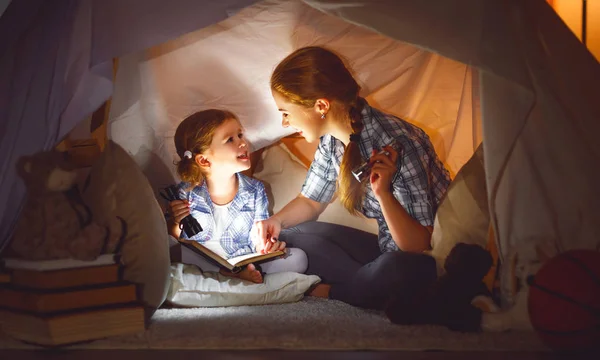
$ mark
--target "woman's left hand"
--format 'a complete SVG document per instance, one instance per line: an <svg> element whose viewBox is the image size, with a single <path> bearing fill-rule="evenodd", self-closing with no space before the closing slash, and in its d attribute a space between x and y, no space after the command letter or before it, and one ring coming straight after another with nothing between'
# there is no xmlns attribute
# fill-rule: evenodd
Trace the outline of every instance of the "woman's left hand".
<svg viewBox="0 0 600 360"><path fill-rule="evenodd" d="M397 170L396 162L398 155L397 151L390 146L386 146L382 149L389 153L389 155L381 154L377 154L374 149L369 162L373 163L370 178L371 187L375 195L378 199L384 194L392 192L391 185L393 177Z"/></svg>

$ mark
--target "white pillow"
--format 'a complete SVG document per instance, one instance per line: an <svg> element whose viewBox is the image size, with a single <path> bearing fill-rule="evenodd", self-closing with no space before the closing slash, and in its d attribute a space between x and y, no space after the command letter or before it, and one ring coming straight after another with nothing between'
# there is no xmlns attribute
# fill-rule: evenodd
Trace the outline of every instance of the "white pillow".
<svg viewBox="0 0 600 360"><path fill-rule="evenodd" d="M271 304L295 302L301 300L308 289L313 285L321 281L317 275L308 275L291 272L282 272L265 275L263 284L257 284L237 278L228 277L216 272L202 272L196 265L175 263L171 265L171 282L166 301L178 306L195 307L216 307Z"/></svg>
<svg viewBox="0 0 600 360"><path fill-rule="evenodd" d="M253 177L264 182L268 195L271 213L276 213L299 194L305 179L308 170L283 144L279 143L264 149L260 161L253 175ZM319 221L337 224L365 231L374 234L378 234L378 226L375 219L369 219L362 217L357 217L349 214L338 199L335 199L318 218Z"/></svg>

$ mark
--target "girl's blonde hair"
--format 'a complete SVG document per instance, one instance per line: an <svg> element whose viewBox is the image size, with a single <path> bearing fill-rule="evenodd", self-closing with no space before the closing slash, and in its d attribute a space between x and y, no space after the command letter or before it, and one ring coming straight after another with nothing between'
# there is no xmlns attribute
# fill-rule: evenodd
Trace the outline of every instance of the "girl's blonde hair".
<svg viewBox="0 0 600 360"><path fill-rule="evenodd" d="M225 110L213 109L209 109L192 114L183 120L179 125L175 133L174 140L177 153L181 159L177 164L177 171L182 181L187 182L193 185L198 185L203 182L205 175L200 167L195 160L196 155L206 152L210 147L216 129L228 119L240 120L231 112ZM189 150L192 154L191 158L187 158L183 155Z"/></svg>
<svg viewBox="0 0 600 360"><path fill-rule="evenodd" d="M271 89L293 103L309 108L314 106L317 99L324 98L330 101L330 114L333 118L349 122L354 134L360 134L364 127L361 116L361 110L364 105L359 97L360 87L340 57L331 51L321 47L314 46L301 48L290 54L277 65L271 77ZM339 139L347 144L340 168L340 174L338 178L338 194L343 205L350 213L356 215L361 207L364 197L364 185L354 179L351 170L360 164L362 160L358 142L347 139Z"/></svg>

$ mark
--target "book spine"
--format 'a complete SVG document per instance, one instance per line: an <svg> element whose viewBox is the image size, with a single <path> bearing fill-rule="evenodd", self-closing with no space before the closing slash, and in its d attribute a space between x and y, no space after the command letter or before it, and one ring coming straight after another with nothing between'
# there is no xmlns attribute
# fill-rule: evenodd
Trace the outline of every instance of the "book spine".
<svg viewBox="0 0 600 360"><path fill-rule="evenodd" d="M14 288L4 288L0 289L0 307L15 310L27 311L41 314L54 312L62 310L84 308L103 305L126 303L137 300L136 289L135 284L126 284L101 288L81 289L69 291L64 291L43 293Z"/></svg>
<svg viewBox="0 0 600 360"><path fill-rule="evenodd" d="M97 266L85 268L61 270L44 271L28 270L22 269L13 271L11 283L17 286L34 289L58 289L89 285L109 283L115 283L121 280L122 270L120 265L115 264L113 265Z"/></svg>
<svg viewBox="0 0 600 360"><path fill-rule="evenodd" d="M83 341L98 339L105 337L140 332L144 331L145 327L144 308L139 304L128 304L123 306L94 309L86 309L81 311L47 316L0 310L0 326L5 333L17 339L45 346L57 346L77 343Z"/></svg>

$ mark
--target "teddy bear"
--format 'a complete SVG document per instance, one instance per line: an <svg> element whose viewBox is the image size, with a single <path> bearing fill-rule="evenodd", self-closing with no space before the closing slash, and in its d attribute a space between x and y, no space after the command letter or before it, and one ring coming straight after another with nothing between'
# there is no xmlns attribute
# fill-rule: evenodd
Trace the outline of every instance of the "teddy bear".
<svg viewBox="0 0 600 360"><path fill-rule="evenodd" d="M444 263L445 273L439 277L436 281L414 294L395 294L387 303L384 310L391 322L404 325L425 324L443 325L454 331L473 332L480 331L482 311L472 303L473 299L481 295L486 296L491 295L482 280L490 269L493 262L491 254L479 245L463 243L457 243L451 250Z"/></svg>
<svg viewBox="0 0 600 360"><path fill-rule="evenodd" d="M81 260L93 260L103 253L116 253L122 243L126 230L126 225L122 219L116 218L108 224L99 224L92 219L91 211L83 201L76 182L77 173L67 160L64 153L53 150L22 157L17 161L17 173L24 182L26 189L26 198L10 244L8 256L30 260L45 260L70 258Z"/></svg>

